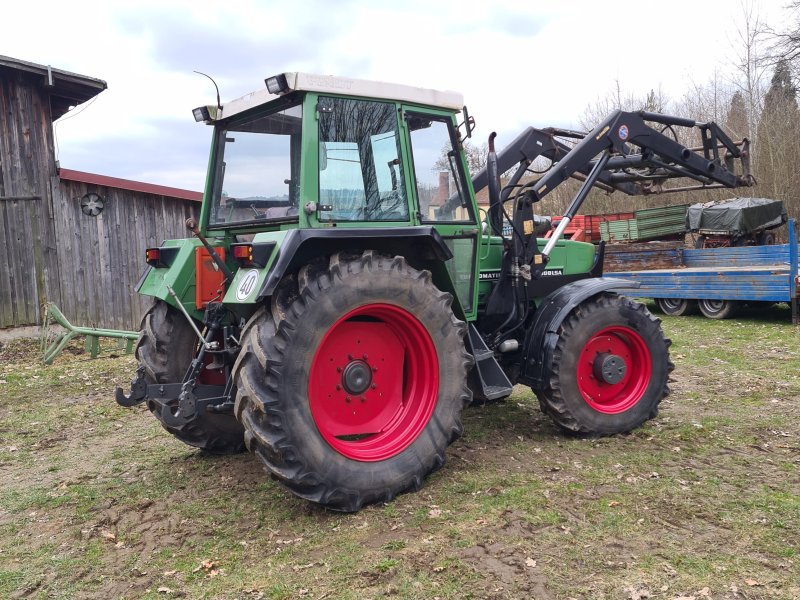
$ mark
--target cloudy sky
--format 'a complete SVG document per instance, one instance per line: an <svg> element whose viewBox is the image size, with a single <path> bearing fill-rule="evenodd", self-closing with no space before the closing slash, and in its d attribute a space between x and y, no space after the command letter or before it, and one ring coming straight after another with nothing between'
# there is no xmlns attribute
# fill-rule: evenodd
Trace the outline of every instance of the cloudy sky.
<svg viewBox="0 0 800 600"><path fill-rule="evenodd" d="M620 85L627 93L642 94L659 87L671 97L680 97L691 85L706 83L715 72L723 78L730 72L743 10L741 0L633 0L487 1L483 2L330 0L193 2L151 1L46 2L32 0L4 5L0 54L104 79L109 88L92 102L80 106L57 122L58 160L66 168L198 190L203 188L211 129L193 121L191 108L215 102L213 85L193 70L209 73L218 83L223 102L263 87L264 77L289 70L380 80L462 92L478 127L475 134L480 142L496 129L500 147L527 125L575 127L587 106ZM783 0L753 0L761 18L779 28L784 18Z"/></svg>

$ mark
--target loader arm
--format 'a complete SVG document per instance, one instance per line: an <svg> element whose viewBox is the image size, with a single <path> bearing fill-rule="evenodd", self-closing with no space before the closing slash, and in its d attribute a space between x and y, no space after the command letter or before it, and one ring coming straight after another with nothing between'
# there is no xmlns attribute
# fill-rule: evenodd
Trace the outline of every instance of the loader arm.
<svg viewBox="0 0 800 600"><path fill-rule="evenodd" d="M579 209L593 186L611 188L632 195L656 194L697 189L732 188L754 185L749 162L749 141L733 142L714 122L702 123L689 119L642 111L637 112L615 111L576 144L541 177L517 187L513 194L515 202L513 223L516 231L526 231L525 223L533 218L533 205L571 177L581 176L583 183L564 215L552 237L541 252L530 236L516 242L520 264L528 265L535 261L534 277L544 269L549 255L559 238ZM696 148L687 147L678 141L677 128L699 129L702 145ZM691 180L691 185L666 185L670 180ZM737 174L736 161L741 164ZM501 195L500 202L507 199Z"/></svg>
<svg viewBox="0 0 800 600"><path fill-rule="evenodd" d="M570 153L571 147L557 138L566 138L580 140L584 139L587 133L557 128L542 128L528 127L509 144L496 154L498 173L506 173L516 166L517 169L501 195L501 202L505 202L513 191L514 187L537 158L543 157L555 164ZM632 195L637 194L638 190L634 184L621 181L612 181L609 173L600 176L596 186L608 192L619 190ZM489 183L487 167L482 167L471 180L475 194L484 189ZM493 206L489 212L489 220L494 231L499 232L501 228L500 206ZM578 167L571 177L584 180L591 170L591 165L587 164Z"/></svg>

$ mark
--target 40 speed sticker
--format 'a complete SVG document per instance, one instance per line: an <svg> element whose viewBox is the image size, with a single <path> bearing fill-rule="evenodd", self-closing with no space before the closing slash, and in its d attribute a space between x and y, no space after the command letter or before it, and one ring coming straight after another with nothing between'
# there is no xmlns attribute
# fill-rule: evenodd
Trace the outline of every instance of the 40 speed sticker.
<svg viewBox="0 0 800 600"><path fill-rule="evenodd" d="M236 290L236 297L238 301L245 301L252 293L255 289L259 275L259 271L255 269L252 269L245 274L240 281Z"/></svg>

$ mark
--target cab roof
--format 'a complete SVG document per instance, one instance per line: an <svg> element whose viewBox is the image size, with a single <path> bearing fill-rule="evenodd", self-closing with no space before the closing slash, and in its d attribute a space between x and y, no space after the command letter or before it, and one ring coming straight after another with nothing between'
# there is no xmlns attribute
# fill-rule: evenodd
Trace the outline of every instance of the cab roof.
<svg viewBox="0 0 800 600"><path fill-rule="evenodd" d="M249 109L265 104L293 91L301 91L392 100L448 109L456 111L461 110L464 104L462 94L451 91L443 91L385 82L292 72L288 72L267 79L266 82L278 82L277 86L279 90L277 94L273 94L267 89L258 90L242 97L223 104L221 110L217 111L216 120L228 118Z"/></svg>

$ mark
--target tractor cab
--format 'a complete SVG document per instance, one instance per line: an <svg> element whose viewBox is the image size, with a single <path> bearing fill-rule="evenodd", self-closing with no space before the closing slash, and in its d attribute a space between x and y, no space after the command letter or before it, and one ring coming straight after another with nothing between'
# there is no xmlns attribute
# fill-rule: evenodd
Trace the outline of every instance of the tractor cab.
<svg viewBox="0 0 800 600"><path fill-rule="evenodd" d="M462 137L471 134L472 125L460 94L386 83L292 73L286 73L266 80L268 88L222 105L195 108L195 119L214 126L214 136L200 224L202 234L229 242L276 242L276 232L297 229L333 230L375 228L426 228L434 231L457 260L446 263L464 313L473 314L477 292L477 246L480 234L474 196L461 148ZM401 246L413 243L412 239L396 242Z"/></svg>
<svg viewBox="0 0 800 600"><path fill-rule="evenodd" d="M455 119L464 108L460 94L375 82L287 73L267 80L271 93L255 93L219 107L210 106L194 109L195 119L215 126L214 141L202 223L206 231L277 228L285 224L298 224L302 227L321 227L440 223L475 224L475 208L460 147L461 139Z"/></svg>

